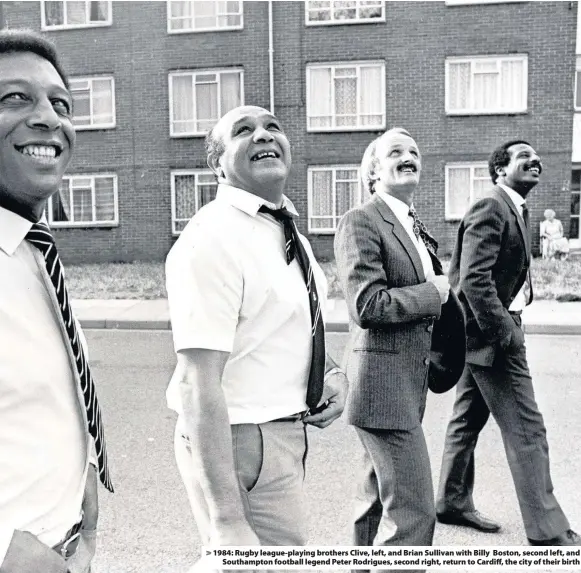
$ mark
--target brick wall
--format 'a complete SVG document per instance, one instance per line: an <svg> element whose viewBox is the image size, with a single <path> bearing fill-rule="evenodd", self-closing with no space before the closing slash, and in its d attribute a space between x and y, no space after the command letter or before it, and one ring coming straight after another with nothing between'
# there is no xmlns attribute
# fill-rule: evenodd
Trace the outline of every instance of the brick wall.
<svg viewBox="0 0 581 573"><path fill-rule="evenodd" d="M307 230L307 166L314 164L358 163L366 146L380 132L310 133L306 132L306 63L371 59L386 61L387 125L407 127L418 143L423 156L423 174L416 201L419 213L440 242L442 254L451 251L457 223L444 221L444 165L450 161L485 161L493 146L512 137L528 139L543 158L545 169L541 182L531 195L532 220L537 226L546 207L553 207L563 222L568 223L573 111L572 101L575 61L576 2L532 2L484 5L447 6L442 2L386 2L386 23L306 27L303 2L278 1L273 3L274 27L275 106L293 147L293 166L287 192L302 214L302 232ZM56 234L65 261L162 260L172 244L170 172L174 169L206 168L202 138L169 138L168 72L175 70L238 66L244 69L244 102L269 107L268 60L268 7L266 2L244 2L244 30L168 35L165 2L115 2L111 27L46 32L56 43L70 76L112 74L115 78L117 127L111 130L78 132L76 153L68 173L117 172L118 178L120 225L110 229L59 229ZM499 54L528 53L528 112L521 115L448 117L444 110L444 64L446 56ZM7 26L40 29L40 2L4 2L4 18ZM310 235L316 254L323 259L332 257L333 235Z"/></svg>

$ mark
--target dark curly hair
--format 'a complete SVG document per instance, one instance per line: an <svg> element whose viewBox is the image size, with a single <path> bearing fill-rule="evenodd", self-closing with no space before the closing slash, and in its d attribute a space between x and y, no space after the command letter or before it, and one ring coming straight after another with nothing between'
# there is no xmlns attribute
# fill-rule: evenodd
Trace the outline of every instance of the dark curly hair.
<svg viewBox="0 0 581 573"><path fill-rule="evenodd" d="M506 167L510 162L510 157L509 148L515 145L520 144L531 145L527 141L521 140L511 140L496 148L489 157L488 164L489 172L492 181L495 185L499 175L496 172L497 167Z"/></svg>

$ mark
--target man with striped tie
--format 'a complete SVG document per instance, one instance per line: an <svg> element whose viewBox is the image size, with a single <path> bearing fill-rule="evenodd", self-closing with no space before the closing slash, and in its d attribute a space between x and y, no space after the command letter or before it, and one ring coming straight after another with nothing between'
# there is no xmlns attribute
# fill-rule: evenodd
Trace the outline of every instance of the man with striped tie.
<svg viewBox="0 0 581 573"><path fill-rule="evenodd" d="M350 385L345 411L347 421L354 426L364 448L364 460L355 506L354 541L356 545L431 545L435 523L435 514L429 456L421 424L430 380L431 346L435 320L440 317L450 296L448 281L436 256L437 243L420 220L412 202L419 183L422 163L418 145L406 130L394 127L372 142L365 152L361 166L361 178L372 196L370 200L346 213L339 225L335 239L337 266L350 317L350 338L345 352L346 370ZM460 350L464 343L462 332Z"/></svg>
<svg viewBox="0 0 581 573"><path fill-rule="evenodd" d="M309 243L297 230L295 209L284 192L291 165L290 144L277 118L262 107L244 106L226 113L206 137L208 162L219 183L217 197L193 217L168 255L166 266L167 286L177 366L167 391L168 405L179 413L175 439L176 458L204 545L301 545L305 543L302 488L307 447L306 423L324 428L342 414L346 382L343 373L325 353L324 308L327 287L324 274L314 258Z"/></svg>
<svg viewBox="0 0 581 573"><path fill-rule="evenodd" d="M88 571L95 550L98 509L97 494L98 478L112 492L100 409L85 352L85 341L70 308L63 268L44 214L49 197L57 192L74 148L75 134L72 122L72 100L67 80L52 43L32 31L0 31L0 278L0 443L0 573L79 573Z"/></svg>

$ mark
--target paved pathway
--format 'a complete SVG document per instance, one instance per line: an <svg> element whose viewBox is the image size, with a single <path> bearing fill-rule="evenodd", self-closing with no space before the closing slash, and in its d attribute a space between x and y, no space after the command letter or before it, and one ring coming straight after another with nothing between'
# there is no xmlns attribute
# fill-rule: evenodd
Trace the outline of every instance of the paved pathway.
<svg viewBox="0 0 581 573"><path fill-rule="evenodd" d="M76 314L84 328L154 330L166 330L170 328L168 303L166 299L148 300L85 300L77 299L72 302ZM522 315L526 333L533 334L581 334L581 302L560 303L553 301L538 301L529 306ZM346 305L343 299L331 299L329 303L327 322L327 332L343 332L348 330Z"/></svg>

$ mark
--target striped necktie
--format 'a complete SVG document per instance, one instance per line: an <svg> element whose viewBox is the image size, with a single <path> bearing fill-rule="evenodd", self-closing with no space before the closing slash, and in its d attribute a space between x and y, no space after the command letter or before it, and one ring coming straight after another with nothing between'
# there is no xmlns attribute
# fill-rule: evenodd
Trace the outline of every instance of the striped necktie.
<svg viewBox="0 0 581 573"><path fill-rule="evenodd" d="M26 238L43 255L47 271L55 291L59 307L75 359L75 363L79 376L87 417L89 433L94 439L98 462L98 469L101 482L109 491L114 492L109 473L105 440L100 408L97 399L94 381L79 338L75 321L73 316L65 283L64 272L56 247L54 239L46 225L38 223L33 225Z"/></svg>
<svg viewBox="0 0 581 573"><path fill-rule="evenodd" d="M414 233L418 239L422 241L426 247L431 253L435 255L437 254L438 244L436 240L431 236L426 227L424 223L420 220L414 207L411 207L408 214L412 218L413 222L413 229Z"/></svg>
<svg viewBox="0 0 581 573"><path fill-rule="evenodd" d="M312 351L311 362L308 381L306 402L309 409L316 408L322 396L323 390L326 353L325 346L324 324L322 319L320 303L309 257L299 235L293 219L294 215L285 208L273 210L263 205L258 211L268 213L283 225L285 238L286 261L289 265L296 256L308 290L311 317Z"/></svg>

